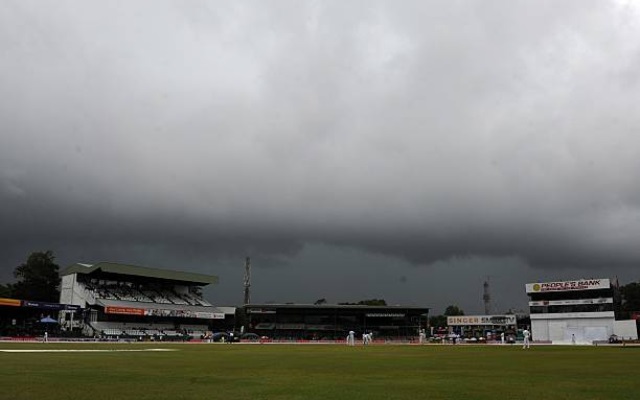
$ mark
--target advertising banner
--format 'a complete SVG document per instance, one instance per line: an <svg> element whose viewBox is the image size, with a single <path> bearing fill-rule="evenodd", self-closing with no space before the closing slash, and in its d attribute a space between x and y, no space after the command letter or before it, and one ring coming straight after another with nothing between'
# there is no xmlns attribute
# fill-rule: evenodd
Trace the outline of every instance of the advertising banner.
<svg viewBox="0 0 640 400"><path fill-rule="evenodd" d="M590 290L606 289L610 288L610 279L601 279L578 280L570 281L564 281L526 284L526 292L529 293L554 292L565 291Z"/></svg>
<svg viewBox="0 0 640 400"><path fill-rule="evenodd" d="M144 309L144 316L153 316L183 318L213 319L224 319L226 314L222 313L217 313L200 311L182 310L158 309Z"/></svg>
<svg viewBox="0 0 640 400"><path fill-rule="evenodd" d="M195 318L206 319L224 319L225 317L224 313L201 312L200 312L194 312Z"/></svg>
<svg viewBox="0 0 640 400"><path fill-rule="evenodd" d="M43 309L54 310L79 310L82 308L77 305L62 304L58 303L53 303L37 301L24 300L4 298L0 298L0 306L5 306L26 307Z"/></svg>
<svg viewBox="0 0 640 400"><path fill-rule="evenodd" d="M531 301L529 302L529 306L544 306L567 305L571 305L594 304L600 304L613 303L613 298L596 298L592 299L583 299L561 300L553 300Z"/></svg>
<svg viewBox="0 0 640 400"><path fill-rule="evenodd" d="M254 308L250 308L246 311L250 314L276 314L276 310L274 309Z"/></svg>
<svg viewBox="0 0 640 400"><path fill-rule="evenodd" d="M60 310L64 309L64 305L62 304L57 303L53 303L34 301L25 300L21 303L23 307L31 307L45 309L56 310Z"/></svg>
<svg viewBox="0 0 640 400"><path fill-rule="evenodd" d="M218 313L202 311L181 310L169 309L149 308L143 309L143 308L109 306L105 307L105 314L135 315L142 316L172 317L170 318L187 318L210 319L225 319L225 313Z"/></svg>
<svg viewBox="0 0 640 400"><path fill-rule="evenodd" d="M505 326L506 325L516 325L516 315L481 315L477 316L447 316L447 326L464 326L497 325Z"/></svg>
<svg viewBox="0 0 640 400"><path fill-rule="evenodd" d="M141 316L145 315L145 310L143 309L127 307L115 307L111 306L109 307L105 307L105 313L108 314L131 315L136 315Z"/></svg>
<svg viewBox="0 0 640 400"><path fill-rule="evenodd" d="M0 306L9 306L20 307L21 305L21 300L16 299L4 298L0 298Z"/></svg>

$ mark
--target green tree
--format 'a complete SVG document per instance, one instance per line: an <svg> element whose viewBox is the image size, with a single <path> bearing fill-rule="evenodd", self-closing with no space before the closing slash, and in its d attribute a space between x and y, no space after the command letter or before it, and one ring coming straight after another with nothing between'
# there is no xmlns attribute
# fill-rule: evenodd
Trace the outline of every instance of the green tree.
<svg viewBox="0 0 640 400"><path fill-rule="evenodd" d="M14 275L19 281L12 285L13 293L13 297L29 300L45 301L50 302L58 302L60 293L59 288L61 280L58 274L59 267L54 261L55 258L50 250L43 252L35 252L30 255L26 262L15 268Z"/></svg>
<svg viewBox="0 0 640 400"><path fill-rule="evenodd" d="M350 302L343 303L339 303L337 304L344 305L357 305L378 306L386 306L387 304L385 300L383 299L370 299L366 300L362 300L355 303L348 303Z"/></svg>
<svg viewBox="0 0 640 400"><path fill-rule="evenodd" d="M435 328L443 328L447 326L447 317L443 315L435 315L437 316L433 316L429 317L429 326L431 326Z"/></svg>
<svg viewBox="0 0 640 400"><path fill-rule="evenodd" d="M447 316L453 316L464 315L464 311L456 305L450 305L446 307L443 315L434 315L429 318L429 325L436 328L441 328L447 326Z"/></svg>
<svg viewBox="0 0 640 400"><path fill-rule="evenodd" d="M363 300L358 302L357 304L359 305L378 306L386 306L387 304L385 300L383 299L371 299L367 300Z"/></svg>
<svg viewBox="0 0 640 400"><path fill-rule="evenodd" d="M624 313L636 312L640 311L640 282L633 282L626 285L620 287L620 291L622 296L622 309Z"/></svg>
<svg viewBox="0 0 640 400"><path fill-rule="evenodd" d="M457 316L464 315L464 311L461 309L456 305L449 305L445 310L444 315L447 316Z"/></svg>
<svg viewBox="0 0 640 400"><path fill-rule="evenodd" d="M12 290L11 285L7 284L7 285L0 284L0 297L2 297L7 298L12 297Z"/></svg>

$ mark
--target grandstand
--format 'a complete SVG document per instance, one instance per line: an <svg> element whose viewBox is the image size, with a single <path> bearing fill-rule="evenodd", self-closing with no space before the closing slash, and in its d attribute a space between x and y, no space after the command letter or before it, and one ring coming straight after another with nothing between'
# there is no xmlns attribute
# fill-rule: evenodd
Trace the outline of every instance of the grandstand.
<svg viewBox="0 0 640 400"><path fill-rule="evenodd" d="M373 332L374 338L396 340L410 339L417 336L420 329L426 328L428 321L429 308L413 306L384 306L319 304L246 304L245 309L248 319L250 332L276 339L313 339L343 340L351 329L359 335L365 332Z"/></svg>
<svg viewBox="0 0 640 400"><path fill-rule="evenodd" d="M105 262L95 264L76 263L61 271L62 280L60 301L66 304L78 305L84 309L80 316L75 313L66 313L61 316L61 323L71 329L82 329L86 335L97 336L105 338L134 338L138 340L186 340L205 336L209 332L232 330L235 320L235 307L216 307L202 297L202 287L219 282L216 276Z"/></svg>
<svg viewBox="0 0 640 400"><path fill-rule="evenodd" d="M536 340L557 343L591 343L599 341L606 341L612 336L634 340L639 338L635 320L622 320L616 319L615 309L619 307L620 301L618 285L613 285L610 279L606 278L598 279L578 279L580 280L530 283L525 285L526 291L529 298L532 337Z"/></svg>

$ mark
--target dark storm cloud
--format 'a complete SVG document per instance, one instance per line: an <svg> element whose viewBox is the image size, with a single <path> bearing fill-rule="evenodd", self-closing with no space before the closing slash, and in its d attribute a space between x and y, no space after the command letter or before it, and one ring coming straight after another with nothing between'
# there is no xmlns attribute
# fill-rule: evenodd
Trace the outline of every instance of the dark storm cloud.
<svg viewBox="0 0 640 400"><path fill-rule="evenodd" d="M640 13L633 3L595 1L450 3L396 2L112 2L104 4L69 1L50 7L39 1L4 1L0 7L0 233L8 271L18 253L40 246L60 248L66 261L118 254L143 260L229 257L253 253L271 260L291 259L308 243L323 243L406 259L418 265L478 257L517 260L538 268L630 267L640 262L640 137L636 132L639 120ZM391 280L406 283L404 271Z"/></svg>

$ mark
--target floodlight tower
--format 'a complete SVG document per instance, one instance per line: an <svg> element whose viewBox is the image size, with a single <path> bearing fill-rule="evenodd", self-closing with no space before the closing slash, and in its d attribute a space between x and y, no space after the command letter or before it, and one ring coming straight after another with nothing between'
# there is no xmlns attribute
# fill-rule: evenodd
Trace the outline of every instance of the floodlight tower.
<svg viewBox="0 0 640 400"><path fill-rule="evenodd" d="M244 304L249 304L250 302L250 297L251 275L251 266L250 257L246 257L245 264L244 287Z"/></svg>
<svg viewBox="0 0 640 400"><path fill-rule="evenodd" d="M484 309L485 315L490 315L491 311L490 302L490 297L489 284L488 277L487 279L484 283L483 288L484 286L483 302L484 300Z"/></svg>

